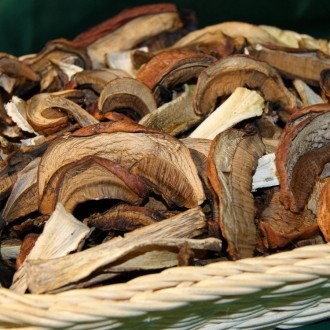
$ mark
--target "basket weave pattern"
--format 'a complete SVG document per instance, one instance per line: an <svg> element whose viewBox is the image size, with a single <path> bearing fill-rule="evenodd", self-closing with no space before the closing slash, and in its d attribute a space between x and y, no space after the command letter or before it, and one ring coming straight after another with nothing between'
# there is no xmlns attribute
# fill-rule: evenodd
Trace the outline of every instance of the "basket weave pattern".
<svg viewBox="0 0 330 330"><path fill-rule="evenodd" d="M204 267L181 267L168 269L158 274L142 276L123 284L110 285L97 288L73 290L56 294L38 295L30 294L20 295L6 289L0 289L0 323L2 329L91 329L170 329L270 329L276 327L288 329L325 319L330 316L330 244L324 244L297 248L291 251L264 257L214 263Z"/></svg>

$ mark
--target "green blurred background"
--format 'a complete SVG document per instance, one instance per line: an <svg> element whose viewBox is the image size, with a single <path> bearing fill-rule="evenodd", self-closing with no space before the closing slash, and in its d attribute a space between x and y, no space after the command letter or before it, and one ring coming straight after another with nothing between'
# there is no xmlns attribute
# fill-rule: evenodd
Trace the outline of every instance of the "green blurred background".
<svg viewBox="0 0 330 330"><path fill-rule="evenodd" d="M6 52L17 56L37 52L50 40L61 37L71 39L81 32L115 15L125 8L149 3L166 2L162 1L125 0L121 1L96 0L0 0L0 52ZM195 0L191 1L183 0L181 1L173 1L178 7L193 9L197 14L199 27L205 26L231 20L243 21L255 24L265 24L309 34L315 37L330 39L330 0L282 0L278 1L216 0ZM330 321L299 328L301 330L313 330L330 329Z"/></svg>
<svg viewBox="0 0 330 330"><path fill-rule="evenodd" d="M0 0L0 51L10 53L17 56L39 51L48 40L60 37L71 39L84 30L116 14L125 8L148 3L165 2L165 1L125 0L121 1L99 0ZM330 0L282 0L278 1L216 0L183 0L174 2L181 8L190 8L196 11L199 21L199 27L230 20L238 20L252 23L273 25L285 29L290 29L302 33L310 34L316 37L329 38L330 34Z"/></svg>

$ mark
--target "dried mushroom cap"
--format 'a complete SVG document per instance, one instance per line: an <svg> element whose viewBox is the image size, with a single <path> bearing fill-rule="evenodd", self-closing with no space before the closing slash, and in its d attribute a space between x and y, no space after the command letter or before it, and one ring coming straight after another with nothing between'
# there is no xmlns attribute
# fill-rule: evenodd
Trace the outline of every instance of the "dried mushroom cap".
<svg viewBox="0 0 330 330"><path fill-rule="evenodd" d="M212 142L209 156L208 167L208 176L212 186L217 196L217 202L214 209L215 215L221 230L222 235L226 240L228 245L227 250L230 256L235 259L248 257L252 257L256 246L256 227L254 221L255 210L254 207L254 199L251 192L252 184L252 176L257 166L258 159L263 155L265 148L259 135L247 135L242 131L231 129L219 134Z"/></svg>
<svg viewBox="0 0 330 330"><path fill-rule="evenodd" d="M193 78L197 78L201 71L203 70L216 60L214 57L199 52L186 49L173 49L161 52L154 56L151 60L141 67L137 74L137 79L145 83L153 92L158 104L162 102L162 93L167 90L188 82Z"/></svg>
<svg viewBox="0 0 330 330"><path fill-rule="evenodd" d="M227 96L234 92L237 87L245 87L249 89L254 89L260 91L265 100L276 103L286 110L292 110L296 105L296 99L288 90L284 85L282 79L273 68L266 63L255 60L245 55L235 55L221 59L201 72L198 79L194 103L196 114L205 115L211 112L216 105L218 97Z"/></svg>
<svg viewBox="0 0 330 330"><path fill-rule="evenodd" d="M278 47L267 45L257 45L254 47L248 47L248 54L255 59L266 62L279 72L283 76L290 79L300 79L311 85L318 86L320 78L320 73L325 69L329 68L330 64L330 56L316 50L301 49Z"/></svg>
<svg viewBox="0 0 330 330"><path fill-rule="evenodd" d="M290 121L285 128L278 147L276 151L276 165L280 179L281 195L281 200L286 208L294 212L301 212L305 206L311 193L317 177L320 175L325 165L330 162L330 105L326 104L320 104L307 107L293 115Z"/></svg>
<svg viewBox="0 0 330 330"><path fill-rule="evenodd" d="M113 18L104 22L81 34L75 38L73 42L77 45L86 47L89 55L93 62L93 68L105 67L105 54L114 51L122 51L132 49L149 38L166 31L174 31L182 27L182 23L178 12L174 4L156 4L132 8L122 12Z"/></svg>
<svg viewBox="0 0 330 330"><path fill-rule="evenodd" d="M95 134L87 132L87 136L69 136L56 140L47 150L43 156L39 168L38 181L39 193L41 197L53 175L63 166L87 156L97 155L119 164L132 172L144 178L151 189L161 193L163 197L167 202L190 208L201 204L205 198L201 183L198 177L196 168L192 160L188 149L179 141L168 135L151 130L141 127L141 133L133 132L140 125L132 125L132 133L116 131L116 123L112 123L113 133L103 133Z"/></svg>
<svg viewBox="0 0 330 330"><path fill-rule="evenodd" d="M110 199L115 199L124 201L133 204L140 204L147 193L147 189L145 184L142 179L132 174L126 169L118 164L111 162L113 161L95 156L87 156L79 160L71 162L57 170L51 178L41 198L39 209L42 214L49 214L54 211L57 203L59 202L65 207L67 211L72 213L75 208L78 204L89 200Z"/></svg>
<svg viewBox="0 0 330 330"><path fill-rule="evenodd" d="M138 116L140 118L156 109L157 107L154 97L150 89L142 82L132 78L124 77L126 78L119 78L112 80L106 84L99 97L98 106L102 113L105 113L110 111L127 112L134 118Z"/></svg>
<svg viewBox="0 0 330 330"><path fill-rule="evenodd" d="M82 127L94 124L98 122L95 118L77 104L67 98L78 96L81 92L74 90L68 90L66 91L51 94L49 93L40 93L33 96L27 103L27 108L26 115L28 121L34 129L42 134L50 134L55 132L68 125L69 119L68 115L72 116Z"/></svg>
<svg viewBox="0 0 330 330"><path fill-rule="evenodd" d="M327 178L325 183L322 189L317 213L317 222L326 242L330 242L330 178Z"/></svg>
<svg viewBox="0 0 330 330"><path fill-rule="evenodd" d="M330 97L330 69L325 69L321 71L320 76L320 85L323 91L327 97Z"/></svg>

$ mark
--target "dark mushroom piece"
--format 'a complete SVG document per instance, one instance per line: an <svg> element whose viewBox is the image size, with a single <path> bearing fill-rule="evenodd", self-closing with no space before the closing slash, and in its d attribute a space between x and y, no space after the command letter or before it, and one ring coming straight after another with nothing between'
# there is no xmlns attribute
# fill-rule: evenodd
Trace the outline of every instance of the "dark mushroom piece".
<svg viewBox="0 0 330 330"><path fill-rule="evenodd" d="M208 171L208 176L212 186L217 196L213 210L215 218L228 245L227 250L230 257L234 259L244 258L253 256L256 245L257 234L254 219L255 215L254 200L251 190L252 186L252 176L257 166L258 160L263 154L265 149L261 139L257 134L251 135L247 135L241 130L231 129L219 134L212 142L209 156Z"/></svg>
<svg viewBox="0 0 330 330"><path fill-rule="evenodd" d="M65 207L68 212L72 213L78 204L89 200L112 199L124 201L128 203L136 205L141 203L147 194L147 188L143 180L135 175L131 174L127 169L107 159L96 156L87 156L61 167L51 178L42 196L40 202L39 209L42 214L49 214L54 211L57 203L59 202Z"/></svg>
<svg viewBox="0 0 330 330"><path fill-rule="evenodd" d="M329 68L330 64L330 56L325 54L322 52L317 50L301 49L281 47L276 47L272 45L258 45L254 47L248 47L248 54L257 60L266 62L280 73L284 77L290 79L300 79L313 86L319 86L320 75L323 70Z"/></svg>
<svg viewBox="0 0 330 330"><path fill-rule="evenodd" d="M330 178L327 178L325 183L322 189L318 207L317 216L317 222L320 229L326 242L330 242Z"/></svg>
<svg viewBox="0 0 330 330"><path fill-rule="evenodd" d="M113 111L115 111L126 114L130 117L137 120L141 119L144 115L148 114L157 108L156 102L150 89L142 82L132 78L125 77L123 78L119 78L112 80L105 85L99 97L98 106L102 113Z"/></svg>
<svg viewBox="0 0 330 330"><path fill-rule="evenodd" d="M276 151L276 165L280 179L281 195L281 200L286 208L294 212L301 212L304 208L313 189L316 179L321 173L325 164L330 163L330 106L327 104L320 104L307 107L293 115L285 128L278 147Z"/></svg>
<svg viewBox="0 0 330 330"><path fill-rule="evenodd" d="M137 79L143 82L153 91L158 105L163 103L172 99L171 90L198 77L201 71L208 67L211 63L215 62L215 58L209 55L199 52L186 49L173 49L161 52L154 56L151 60L141 67L137 74Z"/></svg>
<svg viewBox="0 0 330 330"><path fill-rule="evenodd" d="M308 239L313 237L319 233L319 228L314 214L306 208L299 214L294 213L289 210L286 210L280 200L280 192L275 188L275 190L269 204L267 206L263 205L264 209L261 214L259 224L259 229L261 233L263 243L267 249L273 250L283 248L302 239Z"/></svg>
<svg viewBox="0 0 330 330"><path fill-rule="evenodd" d="M93 68L105 67L105 54L110 51L121 51L131 49L149 38L159 34L165 31L173 31L182 27L182 23L179 14L175 5L171 4L153 4L143 6L130 8L123 11L114 17L101 23L86 31L78 35L73 41L75 45L82 47L86 47L89 55L93 62Z"/></svg>
<svg viewBox="0 0 330 330"><path fill-rule="evenodd" d="M48 148L39 165L38 186L40 197L43 195L53 175L62 167L84 157L96 155L110 160L121 165L134 174L143 177L149 187L164 198L170 204L174 203L180 206L190 208L201 204L204 199L204 195L201 183L198 177L196 168L192 160L188 149L178 140L169 135L152 130L137 124L129 124L121 122L114 122L109 124L105 123L84 128L73 135L64 137L57 140ZM120 131L122 126L124 131Z"/></svg>
<svg viewBox="0 0 330 330"><path fill-rule="evenodd" d="M218 98L229 96L238 87L245 87L249 89L256 90L260 92L266 101L269 101L279 105L286 111L292 111L296 105L296 100L294 96L285 86L281 78L273 68L266 63L255 60L245 55L235 55L221 59L201 72L198 78L194 104L196 113L204 116L210 113L216 106Z"/></svg>
<svg viewBox="0 0 330 330"><path fill-rule="evenodd" d="M328 99L329 97L330 99L330 69L325 69L321 71L320 76L320 85L322 90Z"/></svg>

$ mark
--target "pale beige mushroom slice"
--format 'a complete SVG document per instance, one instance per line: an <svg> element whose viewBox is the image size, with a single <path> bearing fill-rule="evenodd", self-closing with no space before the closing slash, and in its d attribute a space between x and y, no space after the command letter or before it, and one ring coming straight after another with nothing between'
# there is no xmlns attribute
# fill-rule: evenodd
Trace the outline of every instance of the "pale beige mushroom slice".
<svg viewBox="0 0 330 330"><path fill-rule="evenodd" d="M235 125L240 122L249 118L261 116L263 112L264 104L264 100L256 91L252 91L242 87L237 87L231 95L202 122L190 135L191 138L198 138L213 139L218 134Z"/></svg>
<svg viewBox="0 0 330 330"><path fill-rule="evenodd" d="M39 167L38 182L40 198L43 194L53 175L62 167L84 157L96 155L113 161L130 170L130 172L144 178L151 189L160 194L168 203L189 208L197 206L205 200L202 186L188 149L183 143L167 134L158 132L139 125L131 123L132 127L124 123L115 122L110 124L96 125L81 129L81 133L77 132L72 136L66 136L55 141L47 150L43 156ZM125 126L125 132L119 130L120 126Z"/></svg>
<svg viewBox="0 0 330 330"><path fill-rule="evenodd" d="M257 134L253 135L247 135L242 131L234 129L229 129L218 135L212 142L209 158L208 175L209 179L217 197L213 212L214 212L223 237L227 243L227 251L230 257L234 259L252 257L256 248L257 232L256 226L254 220L255 215L254 200L251 190L252 186L252 176L257 166L258 159L264 154L265 148L260 137Z"/></svg>
<svg viewBox="0 0 330 330"><path fill-rule="evenodd" d="M148 114L145 115L139 122L141 125L163 131L171 135L175 136L188 130L192 127L201 122L202 118L196 115L194 111L193 104L193 100L195 88L195 85L190 85L184 84L184 91L171 101L162 105Z"/></svg>
<svg viewBox="0 0 330 330"><path fill-rule="evenodd" d="M258 61L245 55L235 55L221 59L201 72L198 78L194 104L196 113L205 116L214 110L220 97L226 97L233 93L237 87L244 87L253 90L259 91L265 100L277 104L286 111L290 111L294 109L296 105L296 98L285 86L281 78L275 70L265 62Z"/></svg>
<svg viewBox="0 0 330 330"><path fill-rule="evenodd" d="M111 51L119 51L130 50L142 42L151 37L166 31L173 31L182 27L182 23L180 19L179 14L174 4L153 4L144 6L131 8L120 13L116 16L80 34L73 40L76 45L82 47L87 47L88 54L92 60L94 68L105 67L105 54Z"/></svg>
<svg viewBox="0 0 330 330"><path fill-rule="evenodd" d="M157 107L155 99L150 89L142 82L133 78L124 77L112 80L105 85L100 95L98 102L98 107L102 113L104 113L112 111L123 112L133 118L140 118L156 109Z"/></svg>
<svg viewBox="0 0 330 330"><path fill-rule="evenodd" d="M320 95L319 95L310 87L302 80L298 79L294 79L296 80L293 80L293 85L299 95L300 98L302 102L302 106L305 107L310 106L316 104L324 103L324 102Z"/></svg>
<svg viewBox="0 0 330 330"><path fill-rule="evenodd" d="M276 151L276 165L280 180L280 184L281 200L286 208L294 212L301 212L304 208L313 189L316 179L321 173L325 165L330 162L330 108L329 104L318 104L303 109L291 117L290 121L285 128L278 147Z"/></svg>

